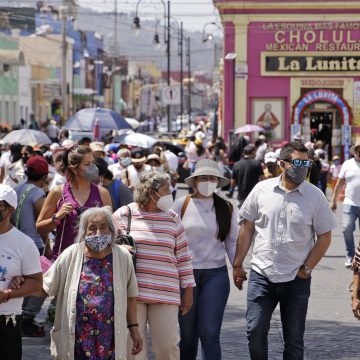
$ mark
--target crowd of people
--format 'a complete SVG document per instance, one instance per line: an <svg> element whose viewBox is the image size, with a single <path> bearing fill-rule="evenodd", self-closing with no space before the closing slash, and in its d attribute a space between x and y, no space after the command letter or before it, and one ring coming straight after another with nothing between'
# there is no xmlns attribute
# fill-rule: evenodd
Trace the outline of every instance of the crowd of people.
<svg viewBox="0 0 360 360"><path fill-rule="evenodd" d="M229 152L222 138L210 141L204 125L188 136L186 166L190 172L185 181L189 188L188 196L177 197L178 158L158 142L150 150L121 144L94 142L85 137L76 144L64 136L58 144L35 147L12 143L0 158L0 342L4 359L21 359L21 336L44 336L44 326L35 320L47 297L54 297L55 314L51 334L51 354L54 359L125 359L144 360L148 358L146 337L149 329L156 360L196 360L200 342L203 360L221 360L220 336L223 318L230 291L228 264L233 268L233 283L240 290L248 279L246 327L250 356L255 360L267 358L267 339L272 311L280 304L284 343L284 359L302 359L304 355L304 335L312 272L325 253L331 242L331 232L336 226L333 212L345 184L343 225L347 256L345 266L354 268L353 313L360 320L360 298L358 270L360 266L360 246L356 249L354 236L355 224L360 217L360 139L351 149L353 158L341 164L339 156L334 156L330 162L323 143L303 143L298 138L274 150L263 134L252 144L248 136L241 136ZM228 188L226 195L230 200L237 192L237 205L221 196L220 189ZM253 244L249 271L244 269L244 260ZM333 193L329 206L326 196L328 183L332 183ZM225 171L228 166L232 168L230 177Z"/></svg>

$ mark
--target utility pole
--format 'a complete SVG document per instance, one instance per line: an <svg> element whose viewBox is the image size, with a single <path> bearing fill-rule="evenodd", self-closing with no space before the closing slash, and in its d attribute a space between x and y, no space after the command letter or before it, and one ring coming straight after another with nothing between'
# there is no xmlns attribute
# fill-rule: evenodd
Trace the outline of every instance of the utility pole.
<svg viewBox="0 0 360 360"><path fill-rule="evenodd" d="M61 33L62 35L62 79L61 84L62 106L62 110L63 120L66 121L68 117L68 106L67 71L67 42L66 35L67 23L68 13L67 0L63 0L62 19Z"/></svg>
<svg viewBox="0 0 360 360"><path fill-rule="evenodd" d="M167 4L167 85L170 86L171 68L171 55L170 30L170 1L168 1ZM169 132L171 132L172 128L172 124L171 113L170 105L167 105L168 131Z"/></svg>
<svg viewBox="0 0 360 360"><path fill-rule="evenodd" d="M188 37L187 40L187 57L188 75L188 109L189 119L191 116L191 110L192 112L191 105L191 52L190 41L190 37Z"/></svg>
<svg viewBox="0 0 360 360"><path fill-rule="evenodd" d="M116 66L117 46L117 37L118 17L118 9L117 4L118 6L118 0L113 0L115 1L114 18L114 26L113 47L112 68L111 82L112 88L112 110L116 111L115 110L115 70Z"/></svg>
<svg viewBox="0 0 360 360"><path fill-rule="evenodd" d="M184 91L183 86L183 22L181 22L180 27L180 37L179 41L180 49L180 120L180 131L182 130L183 120L184 109L183 108L183 95Z"/></svg>

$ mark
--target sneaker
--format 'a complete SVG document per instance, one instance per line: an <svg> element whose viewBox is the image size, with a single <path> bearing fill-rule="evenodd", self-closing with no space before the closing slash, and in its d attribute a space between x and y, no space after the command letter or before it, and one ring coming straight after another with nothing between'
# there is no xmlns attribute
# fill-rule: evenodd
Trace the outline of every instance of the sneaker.
<svg viewBox="0 0 360 360"><path fill-rule="evenodd" d="M22 329L21 329L23 338L24 337L44 337L45 335L45 330L43 325L36 323L34 319L23 319L21 323L21 325Z"/></svg>
<svg viewBox="0 0 360 360"><path fill-rule="evenodd" d="M349 268L350 266L351 268L352 264L353 258L348 256L347 255L345 263L345 267Z"/></svg>
<svg viewBox="0 0 360 360"><path fill-rule="evenodd" d="M226 197L231 198L233 197L233 194L231 193L226 193L226 195L225 193Z"/></svg>

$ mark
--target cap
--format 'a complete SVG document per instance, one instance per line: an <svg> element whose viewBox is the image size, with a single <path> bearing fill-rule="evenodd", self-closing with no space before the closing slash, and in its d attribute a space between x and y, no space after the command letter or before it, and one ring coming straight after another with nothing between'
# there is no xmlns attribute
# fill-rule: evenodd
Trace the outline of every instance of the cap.
<svg viewBox="0 0 360 360"><path fill-rule="evenodd" d="M90 148L92 152L101 152L105 153L104 149L101 143L97 142L93 142L91 143L90 144Z"/></svg>
<svg viewBox="0 0 360 360"><path fill-rule="evenodd" d="M262 134L261 135L260 134L258 138L261 140L266 140L266 136Z"/></svg>
<svg viewBox="0 0 360 360"><path fill-rule="evenodd" d="M44 157L43 157L39 155L35 155L35 156L30 157L26 164L27 171L31 171L32 174L37 175L43 175L48 174L48 164Z"/></svg>
<svg viewBox="0 0 360 360"><path fill-rule="evenodd" d="M269 152L265 154L264 160L265 164L271 162L275 163L276 161L277 163L278 158L275 152Z"/></svg>
<svg viewBox="0 0 360 360"><path fill-rule="evenodd" d="M129 149L125 148L122 148L118 150L117 155L119 157L120 157L125 154L126 154L130 155L131 153Z"/></svg>
<svg viewBox="0 0 360 360"><path fill-rule="evenodd" d="M15 209L16 209L17 205L17 195L15 191L9 186L0 184L0 201L5 201L11 206Z"/></svg>
<svg viewBox="0 0 360 360"><path fill-rule="evenodd" d="M340 157L338 155L334 155L336 156L333 156L332 161L339 160L340 160Z"/></svg>
<svg viewBox="0 0 360 360"><path fill-rule="evenodd" d="M146 161L146 157L144 152L143 150L139 148L136 148L131 151L131 158L132 162L144 162Z"/></svg>

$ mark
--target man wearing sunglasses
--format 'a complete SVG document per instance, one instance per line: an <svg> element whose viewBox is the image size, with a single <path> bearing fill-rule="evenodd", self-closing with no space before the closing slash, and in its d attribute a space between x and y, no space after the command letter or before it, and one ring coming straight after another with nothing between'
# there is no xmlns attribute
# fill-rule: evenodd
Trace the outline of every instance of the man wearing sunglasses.
<svg viewBox="0 0 360 360"><path fill-rule="evenodd" d="M257 184L246 199L240 211L241 225L233 268L234 283L240 290L247 275L243 268L243 261L253 242L253 247L247 297L247 333L250 356L254 360L264 360L268 358L267 339L272 313L278 303L280 307L284 342L283 360L299 360L304 358L304 333L308 301L310 294L311 272L324 255L331 242L331 230L336 227L335 219L324 195L317 187L305 181L311 163L305 146L298 142L292 142L285 145L280 152L280 165L284 172L278 177L262 181Z"/></svg>
<svg viewBox="0 0 360 360"><path fill-rule="evenodd" d="M345 161L342 165L334 191L330 205L333 210L336 212L338 195L346 182L345 198L343 204L343 219L342 221L343 231L346 249L346 256L345 267L350 267L355 254L354 233L356 226L356 221L360 219L360 140L359 138L351 149L351 153L353 154L354 158Z"/></svg>

